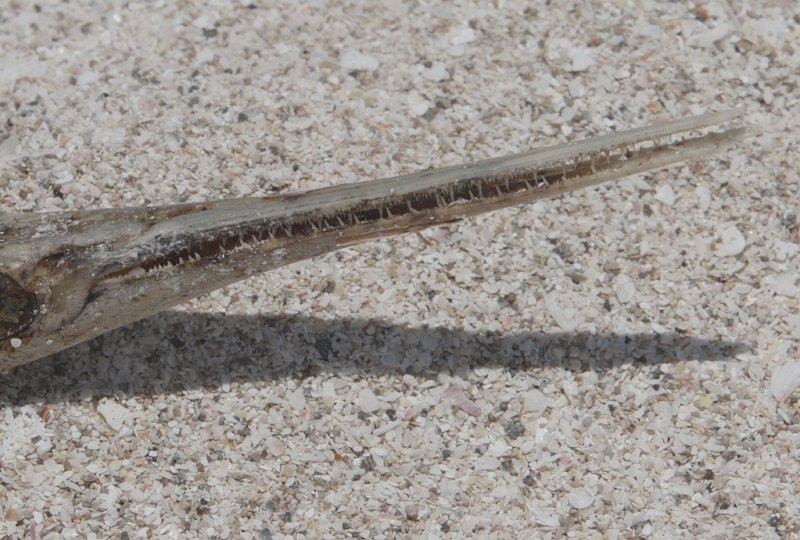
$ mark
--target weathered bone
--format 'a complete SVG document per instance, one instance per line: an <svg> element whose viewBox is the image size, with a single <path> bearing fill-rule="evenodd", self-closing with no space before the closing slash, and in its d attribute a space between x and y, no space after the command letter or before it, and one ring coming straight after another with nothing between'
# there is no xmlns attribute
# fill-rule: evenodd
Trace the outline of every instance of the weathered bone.
<svg viewBox="0 0 800 540"><path fill-rule="evenodd" d="M458 221L470 216L555 195L684 160L701 158L742 137L745 128L733 125L741 113L730 111L678 120L472 164L274 197L225 200L198 204L42 213L0 213L0 370L6 370L53 353L260 272L358 243Z"/></svg>

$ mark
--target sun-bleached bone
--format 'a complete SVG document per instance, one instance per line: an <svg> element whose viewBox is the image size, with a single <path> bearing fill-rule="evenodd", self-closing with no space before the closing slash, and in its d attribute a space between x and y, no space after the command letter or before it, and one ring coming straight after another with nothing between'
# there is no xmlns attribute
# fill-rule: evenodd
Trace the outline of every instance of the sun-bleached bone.
<svg viewBox="0 0 800 540"><path fill-rule="evenodd" d="M257 273L362 242L417 231L505 207L522 204L681 161L702 158L743 137L744 128L736 125L741 112L729 111L682 119L465 165L285 195L166 206L41 213L0 213L0 370L6 370L59 351Z"/></svg>

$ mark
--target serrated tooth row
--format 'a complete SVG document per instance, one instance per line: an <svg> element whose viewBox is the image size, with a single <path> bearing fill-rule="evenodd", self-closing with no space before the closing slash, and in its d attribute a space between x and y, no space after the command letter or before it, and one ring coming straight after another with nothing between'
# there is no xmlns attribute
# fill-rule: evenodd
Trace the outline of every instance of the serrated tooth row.
<svg viewBox="0 0 800 540"><path fill-rule="evenodd" d="M303 217L303 223L290 219L282 224L267 225L252 232L233 233L230 239L219 242L218 251L223 254L231 250L231 240L236 241L235 247L253 248L265 238L274 241L278 237L292 238L300 234L306 235L360 225L365 218L369 221L377 214L378 219L396 218L390 209L404 203L407 210L403 209L400 214L417 214L424 207L429 209L444 208L459 200L474 202L496 197L500 198L518 191L543 189L567 180L575 175L596 174L605 167L616 166L645 149L660 148L684 141L681 137L664 136L653 140L607 148L578 155L565 160L549 164L540 170L510 171L493 177L473 178L432 189L427 192L412 193L405 197L394 196L381 204L352 207L348 212L319 217ZM189 253L185 250L175 259L156 264L150 269L163 270L171 268L176 264L184 264L203 260L198 252ZM422 206L414 201L421 200Z"/></svg>

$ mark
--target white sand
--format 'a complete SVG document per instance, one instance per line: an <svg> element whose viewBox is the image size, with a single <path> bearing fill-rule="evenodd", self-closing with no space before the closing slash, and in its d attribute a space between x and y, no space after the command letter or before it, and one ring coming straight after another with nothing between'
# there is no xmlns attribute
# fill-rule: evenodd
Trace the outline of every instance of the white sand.
<svg viewBox="0 0 800 540"><path fill-rule="evenodd" d="M800 7L793 1L625 2L453 2L446 5L385 0L372 8L356 3L235 2L89 2L4 2L0 14L0 207L11 210L47 210L167 203L292 191L463 162L700 112L743 106L754 129L748 141L721 156L423 233L349 249L264 275L13 372L0 380L0 534L13 538L254 538L535 537L614 538L800 537L798 367L800 360L800 190L797 170L800 123Z"/></svg>

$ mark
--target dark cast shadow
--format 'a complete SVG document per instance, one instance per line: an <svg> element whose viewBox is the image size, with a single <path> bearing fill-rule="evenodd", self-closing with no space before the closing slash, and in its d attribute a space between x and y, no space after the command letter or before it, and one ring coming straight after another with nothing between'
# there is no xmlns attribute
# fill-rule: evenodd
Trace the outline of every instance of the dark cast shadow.
<svg viewBox="0 0 800 540"><path fill-rule="evenodd" d="M14 406L116 396L122 397L173 394L196 389L214 389L226 383L264 381L293 377L303 378L322 373L343 374L359 377L412 373L419 377L435 377L443 371L466 377L473 368L494 367L514 372L536 372L546 378L548 368L604 372L626 364L640 365L642 369L657 370L660 364L686 360L709 361L726 360L749 347L741 342L701 338L675 333L613 334L520 332L515 334L478 332L430 327L413 327L366 319L326 319L310 316L247 315L165 312L58 354L17 368L0 378L0 404Z"/></svg>

